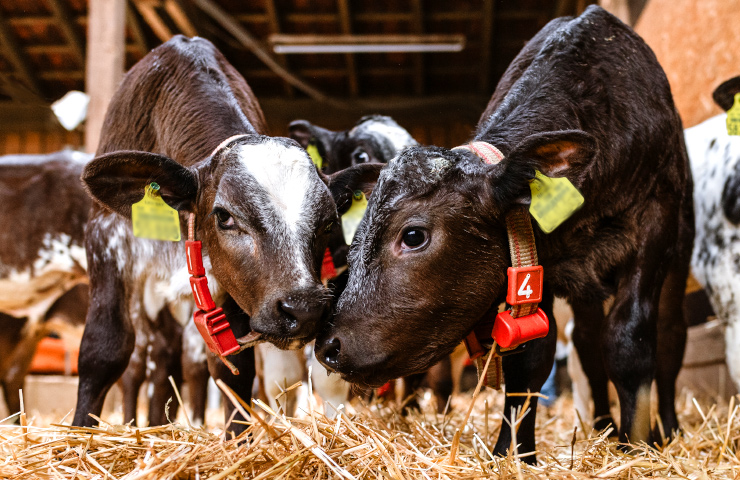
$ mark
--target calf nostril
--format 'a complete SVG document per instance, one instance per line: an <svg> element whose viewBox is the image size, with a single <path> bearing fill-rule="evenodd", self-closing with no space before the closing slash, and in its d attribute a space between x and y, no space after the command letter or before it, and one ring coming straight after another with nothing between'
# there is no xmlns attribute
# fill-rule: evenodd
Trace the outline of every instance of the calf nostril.
<svg viewBox="0 0 740 480"><path fill-rule="evenodd" d="M341 346L341 342L336 337L332 337L323 344L322 349L321 355L323 358L323 363L328 367L333 370L337 369L339 365L339 357Z"/></svg>
<svg viewBox="0 0 740 480"><path fill-rule="evenodd" d="M297 308L292 303L278 299L277 306L278 311L282 312L287 319L291 329L295 329L298 325L298 319L299 313Z"/></svg>
<svg viewBox="0 0 740 480"><path fill-rule="evenodd" d="M315 305L308 302L294 301L289 297L277 301L277 309L285 318L292 334L299 330L304 330L307 332L312 332L318 324L324 321L328 313L328 308L324 303Z"/></svg>

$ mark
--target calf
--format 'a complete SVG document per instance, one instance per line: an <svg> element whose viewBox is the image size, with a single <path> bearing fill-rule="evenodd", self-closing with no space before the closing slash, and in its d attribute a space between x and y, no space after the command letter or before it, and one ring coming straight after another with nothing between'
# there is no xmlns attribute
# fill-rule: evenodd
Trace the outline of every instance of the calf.
<svg viewBox="0 0 740 480"><path fill-rule="evenodd" d="M312 124L305 120L295 120L289 124L290 137L297 141L306 149L312 144L317 150L322 160L320 168L326 173L334 173L354 165L366 163L385 163L395 156L402 148L417 144L413 137L391 117L379 115L363 116L352 129L341 131L332 131Z"/></svg>
<svg viewBox="0 0 740 480"><path fill-rule="evenodd" d="M0 378L9 412L17 412L21 406L18 391L22 386L38 342L51 331L62 333L60 327L82 323L86 304L86 260L83 245L84 226L90 206L90 201L79 183L79 177L90 156L69 150L45 155L12 155L0 157L0 220L5 227L0 232L0 311L2 322L0 341L4 357L0 363Z"/></svg>
<svg viewBox="0 0 740 480"><path fill-rule="evenodd" d="M719 318L727 323L725 355L730 374L737 388L740 389L740 296L740 136L728 136L726 122L727 114L721 114L685 131L685 137L692 170L696 183L694 198L697 229L694 250L691 265L695 276L708 293L713 308ZM740 77L736 77L725 82L716 89L713 96L718 105L726 110L732 107L735 95L740 93Z"/></svg>
<svg viewBox="0 0 740 480"><path fill-rule="evenodd" d="M349 284L340 298L332 324L317 337L317 359L350 381L370 385L427 368L443 357L492 314L506 294L506 268L511 265L505 217L530 202L530 184L537 170L550 177L565 177L581 191L586 203L549 235L535 225L533 239L544 273L541 308L551 320L553 295L564 297L573 305L576 325L575 342L592 385L610 378L618 389L621 408L620 441L648 441L650 433L650 386L655 376L659 391L659 413L667 432L677 429L674 405L675 378L681 364L686 332L680 309L693 239L692 184L679 120L666 77L649 48L630 28L599 7L591 6L577 19L555 19L533 38L507 70L478 126L475 139L496 147L504 160L488 165L467 149L448 150L435 147L414 147L406 149L383 169L370 197L368 209L349 251ZM502 357L507 393L538 392L552 368L557 330L551 327L545 337L529 341L524 351ZM515 435L526 460L534 463L536 396ZM510 424L503 422L494 453L502 455L511 447ZM345 183L370 192L372 177L347 171ZM523 396L506 396L505 418L526 401ZM606 317L602 311L602 301L612 293L616 298Z"/></svg>
<svg viewBox="0 0 740 480"><path fill-rule="evenodd" d="M312 339L329 309L329 296L318 278L318 271L337 212L331 194L302 148L291 139L266 137L263 114L248 85L209 41L177 36L149 53L126 74L108 109L96 158L85 168L82 178L95 203L85 231L92 299L80 352L80 379L74 424L90 425L94 422L88 413L99 414L106 392L126 367L134 347L135 335L169 301L191 296L184 243L134 238L130 219L133 204L143 198L146 187L155 181L160 187L159 194L167 204L179 211L182 237L189 217L194 218L194 237L203 242L203 260L210 288L235 333L245 348L256 339L272 342L283 348L299 348ZM212 376L222 379L245 401L249 401L254 370L254 351L247 349L229 358L242 375L236 376L213 356L209 359ZM227 420L233 408L226 408Z"/></svg>
<svg viewBox="0 0 740 480"><path fill-rule="evenodd" d="M366 163L386 163L404 147L418 144L408 132L387 116L373 115L361 118L352 129L343 131L331 131L302 120L292 121L289 126L290 137L307 149L311 146L315 147L321 158L313 160L324 173L335 173L351 166ZM305 360L302 352L279 350L267 343L256 346L258 357L257 373L260 387L275 410L278 406L275 398L280 397L284 412L289 415L294 415L297 397L296 389L282 395L282 390L302 380L305 375ZM347 400L350 388L348 383L335 376L327 377L325 368L311 354L312 379L315 392L325 401L335 407ZM341 228L334 228L329 242L329 246L334 266L339 272L338 277L325 279L336 297L340 295L346 283L346 256L347 248ZM332 418L336 410L327 407L324 412ZM414 385L418 387L418 379Z"/></svg>

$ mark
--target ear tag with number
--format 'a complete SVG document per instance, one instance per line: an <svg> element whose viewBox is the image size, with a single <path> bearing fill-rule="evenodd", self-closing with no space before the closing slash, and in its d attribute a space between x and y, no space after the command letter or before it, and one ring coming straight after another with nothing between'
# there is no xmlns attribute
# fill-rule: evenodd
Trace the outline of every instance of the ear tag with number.
<svg viewBox="0 0 740 480"><path fill-rule="evenodd" d="M323 159L316 145L312 140L306 149L311 159L320 171L323 167Z"/></svg>
<svg viewBox="0 0 740 480"><path fill-rule="evenodd" d="M358 190L354 192L351 206L347 212L342 215L342 226L344 238L347 245L350 245L358 227L363 217L368 205L367 199L362 191Z"/></svg>
<svg viewBox="0 0 740 480"><path fill-rule="evenodd" d="M159 192L160 186L153 182L146 187L144 198L138 202L132 205L132 216L133 232L136 237L159 240L176 241L180 241L181 237L179 218L178 212L165 203Z"/></svg>
<svg viewBox="0 0 740 480"><path fill-rule="evenodd" d="M536 171L535 179L530 182L530 187L532 200L529 210L531 214L545 233L550 233L573 214L584 202L584 198L574 185L566 177L551 178L544 175L540 171Z"/></svg>
<svg viewBox="0 0 740 480"><path fill-rule="evenodd" d="M740 135L740 93L736 93L734 97L734 104L727 112L726 124L727 126L728 135Z"/></svg>

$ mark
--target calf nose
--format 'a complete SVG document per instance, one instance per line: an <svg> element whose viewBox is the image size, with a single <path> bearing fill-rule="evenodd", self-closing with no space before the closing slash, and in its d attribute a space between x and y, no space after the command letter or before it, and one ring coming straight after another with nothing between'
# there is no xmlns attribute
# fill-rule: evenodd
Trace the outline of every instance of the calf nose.
<svg viewBox="0 0 740 480"><path fill-rule="evenodd" d="M315 354L320 363L330 370L335 371L339 368L339 358L341 347L341 343L339 339L335 337L331 337L317 345Z"/></svg>
<svg viewBox="0 0 740 480"><path fill-rule="evenodd" d="M277 301L277 310L282 313L287 320L289 334L296 335L304 331L315 331L315 327L320 323L327 311L327 306L325 303L311 304L307 304L288 297Z"/></svg>

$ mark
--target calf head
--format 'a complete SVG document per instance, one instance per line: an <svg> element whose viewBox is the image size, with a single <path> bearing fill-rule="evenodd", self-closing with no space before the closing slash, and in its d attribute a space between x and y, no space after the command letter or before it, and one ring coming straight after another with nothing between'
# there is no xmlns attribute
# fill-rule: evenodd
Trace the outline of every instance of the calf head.
<svg viewBox="0 0 740 480"><path fill-rule="evenodd" d="M364 163L386 163L403 148L417 143L406 130L395 122L391 117L375 115L364 117L359 120L355 127L347 131L332 131L316 126L305 120L295 120L289 126L290 136L306 149L312 142L327 163L323 168L327 173L337 172L348 167Z"/></svg>
<svg viewBox="0 0 740 480"><path fill-rule="evenodd" d="M505 215L515 205L529 202L529 182L537 169L552 176L579 177L583 166L594 155L595 143L590 135L578 130L531 135L513 148L502 147L507 156L500 164L488 165L469 152L431 147L412 147L404 150L383 169L369 199L368 209L352 243L348 257L349 277L347 288L340 297L335 316L318 338L316 352L318 360L350 381L373 386L394 378L425 370L450 353L483 317L495 311L505 294L506 269L510 264Z"/></svg>
<svg viewBox="0 0 740 480"><path fill-rule="evenodd" d="M728 177L724 186L721 198L723 211L727 219L736 225L740 224L740 163L736 163L734 174ZM729 79L722 83L713 93L713 99L723 110L728 111L734 104L734 99L736 94L740 93L740 76Z"/></svg>
<svg viewBox="0 0 740 480"><path fill-rule="evenodd" d="M250 317L250 328L281 348L298 347L314 338L317 330L329 311L329 295L320 282L318 273L330 230L337 219L336 207L324 180L319 176L305 151L289 139L255 135L234 136L221 144L210 157L188 168L163 155L132 151L120 151L99 156L85 168L83 180L92 196L105 207L127 218L131 217L131 205L142 198L145 186L154 181L159 184L162 198L172 207L183 212L194 212L196 217L196 238L202 241L211 261L212 273L220 285Z"/></svg>

